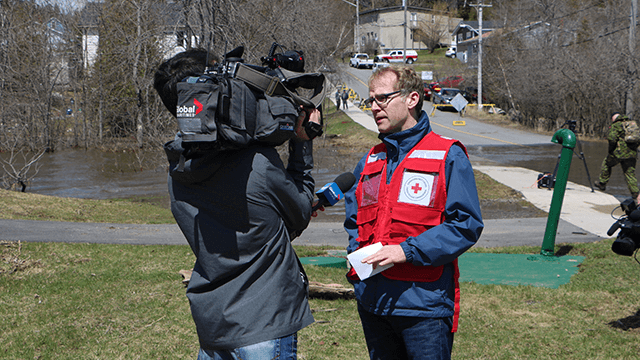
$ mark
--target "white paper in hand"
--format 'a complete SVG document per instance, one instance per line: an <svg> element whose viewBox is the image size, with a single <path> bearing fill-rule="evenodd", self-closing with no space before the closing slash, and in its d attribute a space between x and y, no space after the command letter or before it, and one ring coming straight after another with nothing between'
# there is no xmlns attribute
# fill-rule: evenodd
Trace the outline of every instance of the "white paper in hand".
<svg viewBox="0 0 640 360"><path fill-rule="evenodd" d="M383 245L380 243L375 243L375 244L367 246L351 253L347 255L347 257L352 266L361 280L367 279L372 276L393 266L395 264L390 264L382 266L378 266L374 269L372 265L366 263L362 263L361 260L366 257L375 253L381 249Z"/></svg>

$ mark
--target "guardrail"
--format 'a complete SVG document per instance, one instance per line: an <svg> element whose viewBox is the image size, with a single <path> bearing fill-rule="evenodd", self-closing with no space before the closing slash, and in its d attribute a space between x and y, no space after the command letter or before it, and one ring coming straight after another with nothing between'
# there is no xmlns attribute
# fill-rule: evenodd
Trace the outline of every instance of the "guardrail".
<svg viewBox="0 0 640 360"><path fill-rule="evenodd" d="M439 107L454 107L450 104L432 104L433 108L431 114L429 115L433 116L435 114L435 110ZM467 104L460 112L460 116L463 117L466 111L466 108L470 106L479 106L476 104ZM494 112L495 114L495 104L483 104L483 108L487 107L491 108Z"/></svg>
<svg viewBox="0 0 640 360"><path fill-rule="evenodd" d="M466 106L460 113L460 114L463 118L466 112L466 107L473 106L478 106L478 104L467 104ZM483 108L486 107L487 107L491 108L494 113L496 112L495 108L495 104L482 104Z"/></svg>
<svg viewBox="0 0 640 360"><path fill-rule="evenodd" d="M363 99L360 98L359 94L354 91L354 90L349 88L345 85L344 84L340 84L336 86L336 90L342 91L347 90L349 97L348 99L352 101L357 107L364 111L371 110L370 106L366 106L364 103Z"/></svg>

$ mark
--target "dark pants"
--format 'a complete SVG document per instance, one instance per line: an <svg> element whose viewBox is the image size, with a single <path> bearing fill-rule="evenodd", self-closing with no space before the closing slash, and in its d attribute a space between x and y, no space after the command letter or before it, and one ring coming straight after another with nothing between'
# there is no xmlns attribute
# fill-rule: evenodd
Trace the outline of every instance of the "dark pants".
<svg viewBox="0 0 640 360"><path fill-rule="evenodd" d="M453 318L430 318L395 316L379 316L362 309L359 304L358 308L371 360L399 360L403 359L422 360L436 360L451 359L451 354L454 335L451 331Z"/></svg>

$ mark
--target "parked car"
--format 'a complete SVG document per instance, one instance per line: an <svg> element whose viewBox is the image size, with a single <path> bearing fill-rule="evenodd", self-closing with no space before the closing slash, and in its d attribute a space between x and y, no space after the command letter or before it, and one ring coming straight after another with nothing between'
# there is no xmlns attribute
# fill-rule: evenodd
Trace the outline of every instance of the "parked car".
<svg viewBox="0 0 640 360"><path fill-rule="evenodd" d="M452 46L447 49L445 53L445 56L451 58L455 58L456 56L457 51L455 46Z"/></svg>
<svg viewBox="0 0 640 360"><path fill-rule="evenodd" d="M455 96L461 93L461 90L456 88L442 88L440 91L433 94L433 103L435 104L439 104L448 105Z"/></svg>
<svg viewBox="0 0 640 360"><path fill-rule="evenodd" d="M428 100L427 101L431 100L432 96L433 93L438 91L440 90L440 89L437 82L432 82L430 83L424 82L424 100Z"/></svg>
<svg viewBox="0 0 640 360"><path fill-rule="evenodd" d="M405 58L403 50L393 50L386 54L378 55L378 58L385 62L403 62L404 57ZM414 63L417 59L418 55L415 50L407 50L406 57L406 64L410 64Z"/></svg>
<svg viewBox="0 0 640 360"><path fill-rule="evenodd" d="M478 91L476 87L465 87L462 93L465 98L468 102L473 103L477 103L477 101ZM487 100L483 93L482 100L484 104L485 102L486 104Z"/></svg>
<svg viewBox="0 0 640 360"><path fill-rule="evenodd" d="M369 69L373 67L374 63L373 59L369 58L368 54L364 53L356 53L350 59L350 65L351 67L360 68L369 68Z"/></svg>
<svg viewBox="0 0 640 360"><path fill-rule="evenodd" d="M442 87L445 88L457 88L463 81L464 83L464 78L460 77L462 76L450 76L439 82Z"/></svg>

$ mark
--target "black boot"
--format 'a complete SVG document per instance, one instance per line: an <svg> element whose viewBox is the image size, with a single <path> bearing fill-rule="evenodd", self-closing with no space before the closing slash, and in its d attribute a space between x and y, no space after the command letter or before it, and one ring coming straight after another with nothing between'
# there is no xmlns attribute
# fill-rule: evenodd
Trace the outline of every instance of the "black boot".
<svg viewBox="0 0 640 360"><path fill-rule="evenodd" d="M602 191L605 191L606 189L606 184L603 184L598 181L595 181L593 185L598 189Z"/></svg>

